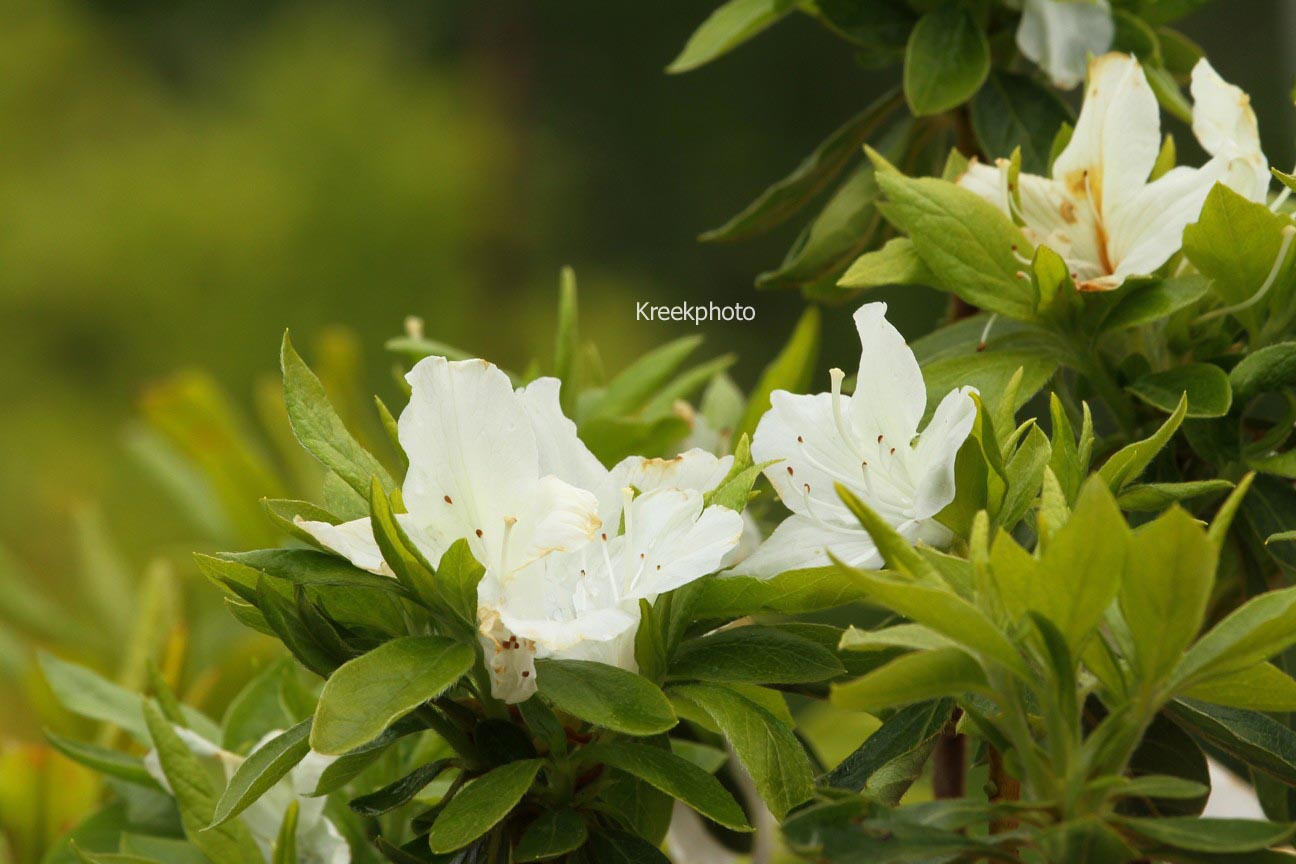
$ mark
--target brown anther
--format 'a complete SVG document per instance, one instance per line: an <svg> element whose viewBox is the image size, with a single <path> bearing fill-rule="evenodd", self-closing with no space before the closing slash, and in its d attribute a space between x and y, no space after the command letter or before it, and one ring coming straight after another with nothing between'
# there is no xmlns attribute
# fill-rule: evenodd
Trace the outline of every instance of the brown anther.
<svg viewBox="0 0 1296 864"><path fill-rule="evenodd" d="M787 465L787 472L789 476L793 476L794 475L794 471L793 467L789 465L788 467Z"/></svg>
<svg viewBox="0 0 1296 864"><path fill-rule="evenodd" d="M602 533L600 538L604 541L608 541L608 537L607 533Z"/></svg>
<svg viewBox="0 0 1296 864"><path fill-rule="evenodd" d="M896 452L896 448L892 447L891 449L890 447L890 455L894 455Z"/></svg>
<svg viewBox="0 0 1296 864"><path fill-rule="evenodd" d="M804 443L803 438L802 436L798 435L797 438L797 442L800 443Z"/></svg>
<svg viewBox="0 0 1296 864"><path fill-rule="evenodd" d="M527 678L531 675L530 674L529 670L525 670L521 672L521 677L523 678Z"/></svg>
<svg viewBox="0 0 1296 864"><path fill-rule="evenodd" d="M877 443L882 443L884 436L880 433L877 437Z"/></svg>
<svg viewBox="0 0 1296 864"><path fill-rule="evenodd" d="M445 503L449 504L453 503L451 498L449 495L445 495L444 498Z"/></svg>
<svg viewBox="0 0 1296 864"><path fill-rule="evenodd" d="M476 529L475 533L478 538L482 538L484 533L482 529L478 528L480 529Z"/></svg>

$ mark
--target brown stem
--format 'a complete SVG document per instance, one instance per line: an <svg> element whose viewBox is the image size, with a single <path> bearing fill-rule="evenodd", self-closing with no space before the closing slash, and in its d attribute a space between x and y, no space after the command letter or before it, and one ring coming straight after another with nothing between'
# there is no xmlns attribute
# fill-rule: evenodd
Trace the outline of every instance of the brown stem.
<svg viewBox="0 0 1296 864"><path fill-rule="evenodd" d="M998 748L991 745L988 749L989 765L989 777L994 790L990 800L995 802L1020 800L1021 787L1019 781L1008 773L1004 765L1003 757ZM990 820L990 834L998 834L1008 832L1017 828L1019 823L1014 819L1001 817Z"/></svg>
<svg viewBox="0 0 1296 864"><path fill-rule="evenodd" d="M957 722L961 712L956 711L937 740L933 754L933 794L936 799L950 799L963 797L965 793L966 758L966 739L957 732Z"/></svg>

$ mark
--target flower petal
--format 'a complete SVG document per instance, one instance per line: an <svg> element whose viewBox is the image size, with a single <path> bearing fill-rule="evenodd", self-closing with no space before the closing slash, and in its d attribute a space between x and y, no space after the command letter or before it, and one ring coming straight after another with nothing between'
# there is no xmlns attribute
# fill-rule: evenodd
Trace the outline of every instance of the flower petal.
<svg viewBox="0 0 1296 864"><path fill-rule="evenodd" d="M1071 140L1053 165L1053 178L1064 183L1069 195L1078 200L1089 198L1103 223L1109 223L1113 216L1147 181L1160 150L1160 118L1157 100L1137 60L1130 55L1111 53L1095 59L1090 65L1086 96Z"/></svg>
<svg viewBox="0 0 1296 864"><path fill-rule="evenodd" d="M1057 87L1070 90L1083 80L1089 55L1099 55L1110 48L1116 30L1107 0L1088 2L1083 0L1025 0L1016 38L1021 53L1042 68Z"/></svg>
<svg viewBox="0 0 1296 864"><path fill-rule="evenodd" d="M720 569L724 557L737 546L744 530L741 514L726 507L712 506L703 509L702 494L696 490L658 489L636 496L627 513L625 543L622 565L636 574L624 591L623 598L651 598L679 587Z"/></svg>
<svg viewBox="0 0 1296 864"><path fill-rule="evenodd" d="M740 564L732 573L766 579L790 570L827 566L831 563L828 550L846 563L865 569L879 569L884 561L868 533L861 528L850 529L833 527L799 514L794 514L779 525L755 553Z"/></svg>
<svg viewBox="0 0 1296 864"><path fill-rule="evenodd" d="M907 444L915 434L926 407L926 389L917 360L901 334L886 318L887 306L884 302L864 304L853 316L861 344L861 354L855 389L848 408L854 431L858 431L867 440L881 434L892 447Z"/></svg>
<svg viewBox="0 0 1296 864"><path fill-rule="evenodd" d="M1151 274L1181 249L1184 228L1197 219L1209 192L1227 171L1227 161L1218 157L1201 168L1177 167L1141 189L1110 226L1112 259L1115 266L1114 275L1119 282L1130 276Z"/></svg>
<svg viewBox="0 0 1296 864"><path fill-rule="evenodd" d="M501 621L517 636L535 642L538 656L556 656L583 642L603 642L613 640L637 624L638 618L616 607L589 610L566 620L552 620L527 617L513 614L507 609L501 611Z"/></svg>
<svg viewBox="0 0 1296 864"><path fill-rule="evenodd" d="M541 475L553 475L570 484L597 493L601 498L619 488L611 482L608 471L579 438L575 423L563 414L559 399L561 382L557 378L546 377L537 379L516 392L517 397L531 421L538 448L538 469Z"/></svg>
<svg viewBox="0 0 1296 864"><path fill-rule="evenodd" d="M603 524L598 516L599 502L594 493L571 485L551 475L539 479L535 508L538 518L530 534L526 554L520 561L512 561L510 566L520 566L554 552L572 551L590 540Z"/></svg>
<svg viewBox="0 0 1296 864"><path fill-rule="evenodd" d="M964 387L949 393L940 403L926 429L922 432L914 449L914 460L917 470L914 510L914 518L927 520L948 505L955 497L955 461L958 451L970 433L976 418L976 406L969 394L974 388Z"/></svg>
<svg viewBox="0 0 1296 864"><path fill-rule="evenodd" d="M350 561L354 566L369 572L390 577L394 575L383 558L379 547L373 535L371 519L367 517L335 525L321 521L307 521L299 517L294 520L296 525L307 532L325 547Z"/></svg>
<svg viewBox="0 0 1296 864"><path fill-rule="evenodd" d="M1262 150L1256 117L1249 95L1220 76L1204 58L1194 66L1191 81L1191 93L1194 100L1192 122L1193 132L1206 151L1213 156L1227 159L1229 167L1224 183L1243 196L1257 202L1265 202L1270 179L1268 161Z"/></svg>
<svg viewBox="0 0 1296 864"><path fill-rule="evenodd" d="M761 418L752 441L752 457L757 462L777 461L764 472L786 507L800 514L812 508L819 517L847 522L851 519L833 487L836 482L855 484L861 470L861 459L842 436L834 420L830 394L800 395L776 390L771 396L771 408Z"/></svg>
<svg viewBox="0 0 1296 864"><path fill-rule="evenodd" d="M435 545L444 549L461 537L469 538L480 561L488 566L499 558L506 518L523 519L525 509L534 504L539 472L539 456L533 425L504 372L482 360L449 362L438 356L421 360L406 376L412 388L410 403L399 419L399 440L411 463L402 491L406 506ZM520 530L533 530L529 523Z"/></svg>

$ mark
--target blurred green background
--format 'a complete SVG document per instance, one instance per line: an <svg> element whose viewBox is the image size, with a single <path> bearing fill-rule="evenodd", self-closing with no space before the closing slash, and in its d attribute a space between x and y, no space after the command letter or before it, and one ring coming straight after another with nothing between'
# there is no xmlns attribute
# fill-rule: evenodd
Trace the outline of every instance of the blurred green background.
<svg viewBox="0 0 1296 864"><path fill-rule="evenodd" d="M643 3L426 0L303 3L112 0L0 0L0 483L0 539L41 586L95 630L94 597L87 602L73 525L96 518L121 547L124 568L136 573L163 548L188 579L187 551L203 541L127 446L150 384L188 367L203 368L251 415L258 382L274 374L281 331L290 326L307 355L364 353L355 391L395 394L382 344L410 313L425 318L427 333L516 368L550 345L558 269L571 263L580 277L583 333L598 342L611 369L690 327L634 322L635 301L750 302L758 308L756 322L703 327L710 353L739 352L734 378L748 385L790 329L800 298L754 292L753 275L778 263L797 228L733 247L700 246L696 234L721 222L794 164L833 128L892 82L856 67L846 47L807 19L794 18L723 61L684 77L661 71L713 4L698 0ZM1287 167L1296 159L1291 91L1296 68L1296 0L1232 0L1208 6L1183 24L1223 74L1253 94L1270 160ZM892 290L893 318L910 337L923 333L945 310L935 294ZM826 360L845 365L854 351L847 315L829 316ZM33 737L39 713L20 706L0 721L0 736ZM1174 125L1182 152L1194 157L1186 128Z"/></svg>

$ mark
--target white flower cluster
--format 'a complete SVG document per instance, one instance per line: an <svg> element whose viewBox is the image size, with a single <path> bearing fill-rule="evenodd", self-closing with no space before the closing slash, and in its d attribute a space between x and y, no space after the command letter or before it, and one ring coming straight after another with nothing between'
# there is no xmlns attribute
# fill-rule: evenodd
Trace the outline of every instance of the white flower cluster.
<svg viewBox="0 0 1296 864"><path fill-rule="evenodd" d="M628 458L608 471L588 450L559 406L559 380L544 377L515 390L502 370L482 360L454 361L430 356L410 371L411 399L399 421L399 437L410 463L402 494L407 511L397 517L412 540L432 562L462 538L487 571L478 588L479 637L492 671L492 695L509 702L523 701L536 691L536 658L587 659L634 669L633 643L641 599L645 601L729 566L744 532L744 518L726 506L704 506L703 497L726 477L733 460L695 448L670 459ZM808 397L778 391L752 442L754 458L775 463L766 472L793 515L741 566L739 573L762 576L828 563L827 550L858 566L877 567L882 564L871 539L835 496L834 482L844 483L914 541L943 542L949 535L931 518L954 498L953 458L970 430L976 407L964 391L953 392L939 405L927 435L916 436L927 398L918 363L898 332L885 319L886 305L875 302L855 314L863 347L854 397L841 395L842 373L834 371L832 392ZM389 574L367 518L339 525L304 521L299 524L321 543L369 572Z"/></svg>

